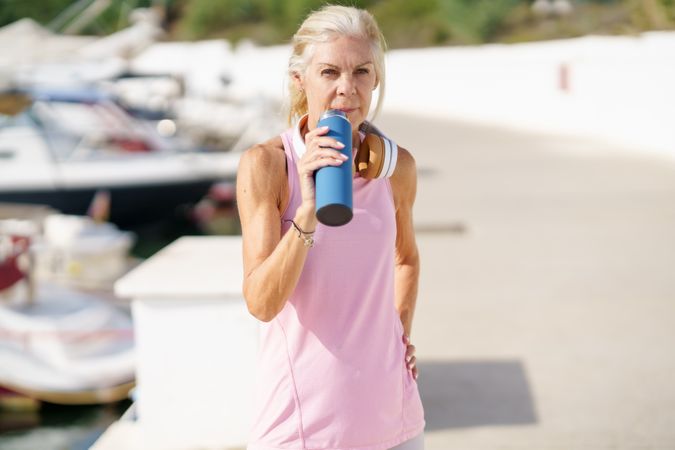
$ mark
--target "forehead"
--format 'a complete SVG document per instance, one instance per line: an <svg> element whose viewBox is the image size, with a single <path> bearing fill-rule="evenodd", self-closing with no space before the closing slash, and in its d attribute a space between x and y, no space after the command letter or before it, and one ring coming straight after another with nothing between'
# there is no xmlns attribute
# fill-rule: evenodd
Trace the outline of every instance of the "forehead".
<svg viewBox="0 0 675 450"><path fill-rule="evenodd" d="M310 66L324 63L339 66L356 66L368 62L373 62L373 57L371 48L369 42L365 39L361 38L341 36L326 43L315 44L310 62Z"/></svg>

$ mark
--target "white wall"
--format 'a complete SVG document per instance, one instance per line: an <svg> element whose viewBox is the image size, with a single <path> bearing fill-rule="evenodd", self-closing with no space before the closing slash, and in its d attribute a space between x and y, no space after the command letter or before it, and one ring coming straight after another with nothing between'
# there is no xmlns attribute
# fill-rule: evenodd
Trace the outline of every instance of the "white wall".
<svg viewBox="0 0 675 450"><path fill-rule="evenodd" d="M568 40L512 45L491 45L469 48L441 48L418 50L399 50L390 52L388 60L388 84L385 104L388 111L401 111L492 124L526 130L583 135L607 141L616 145L675 157L675 33L649 33L639 37L587 37ZM568 71L568 91L561 89L561 69L565 65Z"/></svg>

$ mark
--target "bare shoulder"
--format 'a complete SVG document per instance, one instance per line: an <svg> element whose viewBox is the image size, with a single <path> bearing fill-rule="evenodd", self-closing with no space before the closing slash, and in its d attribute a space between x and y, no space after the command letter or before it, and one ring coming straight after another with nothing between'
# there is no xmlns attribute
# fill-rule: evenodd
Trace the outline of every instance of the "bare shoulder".
<svg viewBox="0 0 675 450"><path fill-rule="evenodd" d="M265 142L255 145L243 152L240 161L239 171L243 170L253 169L257 172L261 172L267 176L274 175L279 167L285 167L285 158L283 145L281 137L277 136Z"/></svg>
<svg viewBox="0 0 675 450"><path fill-rule="evenodd" d="M409 198L411 202L414 201L417 181L417 173L416 162L411 152L404 148L399 146L396 167L394 172L390 179L394 196L396 202L403 198Z"/></svg>
<svg viewBox="0 0 675 450"><path fill-rule="evenodd" d="M398 146L398 154L396 168L392 177L396 176L398 174L400 177L405 178L416 175L416 162L411 152L405 148Z"/></svg>
<svg viewBox="0 0 675 450"><path fill-rule="evenodd" d="M247 198L271 200L273 197L279 205L283 197L286 184L286 160L281 137L277 136L265 142L255 145L242 153L237 174L237 199L243 199Z"/></svg>

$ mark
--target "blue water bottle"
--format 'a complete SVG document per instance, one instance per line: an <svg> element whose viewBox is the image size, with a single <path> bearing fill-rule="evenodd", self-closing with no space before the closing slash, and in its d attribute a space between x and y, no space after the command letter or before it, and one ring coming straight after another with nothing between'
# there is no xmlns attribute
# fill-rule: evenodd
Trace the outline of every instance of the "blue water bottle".
<svg viewBox="0 0 675 450"><path fill-rule="evenodd" d="M328 126L330 131L325 135L331 137L344 144L344 148L339 150L349 158L338 166L326 166L319 169L315 174L316 210L316 217L322 224L330 226L339 226L347 223L353 218L352 157L352 126L343 111L331 109L323 113L317 125L319 127Z"/></svg>

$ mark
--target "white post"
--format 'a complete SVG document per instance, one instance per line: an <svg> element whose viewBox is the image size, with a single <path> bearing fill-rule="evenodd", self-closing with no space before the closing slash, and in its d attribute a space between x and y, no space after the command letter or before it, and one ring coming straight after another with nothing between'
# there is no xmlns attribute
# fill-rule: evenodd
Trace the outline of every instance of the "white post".
<svg viewBox="0 0 675 450"><path fill-rule="evenodd" d="M250 424L253 402L253 388L259 324L248 312L241 291L242 284L241 237L183 237L156 254L115 284L116 295L131 298L137 351L137 420L134 433L139 448L175 449L240 447L245 445Z"/></svg>

